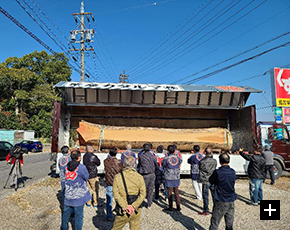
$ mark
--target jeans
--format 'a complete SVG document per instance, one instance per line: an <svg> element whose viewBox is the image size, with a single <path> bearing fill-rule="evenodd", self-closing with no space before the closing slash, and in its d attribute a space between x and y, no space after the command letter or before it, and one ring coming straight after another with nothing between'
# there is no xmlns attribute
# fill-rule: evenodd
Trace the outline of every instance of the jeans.
<svg viewBox="0 0 290 230"><path fill-rule="evenodd" d="M160 195L159 197L159 193L160 185L162 184L158 183L155 183L155 199L159 199ZM163 183L165 195L165 199L169 198L168 197L168 193L167 189L165 185L165 183Z"/></svg>
<svg viewBox="0 0 290 230"><path fill-rule="evenodd" d="M268 170L270 175L271 181L271 182L273 185L275 181L274 172L274 166L272 165L266 165L265 168L265 175L266 177Z"/></svg>
<svg viewBox="0 0 290 230"><path fill-rule="evenodd" d="M208 213L209 211L209 207L208 209L209 203L209 189L211 192L213 198L213 192L214 186L210 184L202 184L202 190L203 206L203 211L204 213Z"/></svg>
<svg viewBox="0 0 290 230"><path fill-rule="evenodd" d="M223 216L225 220L226 230L231 230L233 229L234 215L234 202L219 202L215 201L214 204L211 221L210 230L218 230L218 226Z"/></svg>
<svg viewBox="0 0 290 230"><path fill-rule="evenodd" d="M252 202L257 204L259 202L257 201L263 200L263 196L262 187L263 179L250 179L249 183L249 187L250 197Z"/></svg>
<svg viewBox="0 0 290 230"><path fill-rule="evenodd" d="M61 230L68 230L69 226L68 225L70 218L71 215L74 211L75 215L74 219L75 221L75 230L81 230L83 225L83 213L84 205L80 205L82 206L75 207L64 205L62 216Z"/></svg>
<svg viewBox="0 0 290 230"><path fill-rule="evenodd" d="M192 180L193 185L196 195L197 199L200 200L202 199L202 183L200 183L196 180Z"/></svg>
<svg viewBox="0 0 290 230"><path fill-rule="evenodd" d="M112 213L112 209L113 193L113 186L107 186L106 189L106 214L107 212L106 217L108 219L112 219L113 215Z"/></svg>

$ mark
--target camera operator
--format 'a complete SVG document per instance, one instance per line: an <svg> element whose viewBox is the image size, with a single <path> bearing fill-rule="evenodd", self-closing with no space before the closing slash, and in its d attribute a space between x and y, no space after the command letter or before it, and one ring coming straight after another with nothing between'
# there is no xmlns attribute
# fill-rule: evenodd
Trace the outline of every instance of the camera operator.
<svg viewBox="0 0 290 230"><path fill-rule="evenodd" d="M13 147L10 152L6 157L6 161L10 164L11 164L11 168L13 167L17 158L19 161L21 169L23 166L23 154L21 154L21 148L19 147ZM11 176L10 187L13 188L17 183L17 167L14 167Z"/></svg>

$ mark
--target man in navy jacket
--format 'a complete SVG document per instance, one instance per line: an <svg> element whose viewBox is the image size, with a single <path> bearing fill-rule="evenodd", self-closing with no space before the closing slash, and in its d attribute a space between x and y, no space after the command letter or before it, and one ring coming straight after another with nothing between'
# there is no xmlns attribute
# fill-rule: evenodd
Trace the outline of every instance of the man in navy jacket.
<svg viewBox="0 0 290 230"><path fill-rule="evenodd" d="M223 165L219 169L215 170L209 179L210 183L215 185L214 188L213 199L214 197L214 204L211 221L210 230L218 230L219 224L223 216L225 218L226 230L233 230L234 214L234 203L236 199L235 188L236 174L234 169L230 168L229 164L230 162L230 157L228 153L222 153L219 157L220 164Z"/></svg>
<svg viewBox="0 0 290 230"><path fill-rule="evenodd" d="M89 178L89 174L86 167L82 164L80 164L81 158L81 153L77 150L71 151L71 157L72 161L69 162L65 170L65 192L64 207L63 211L62 216L61 230L68 230L68 224L72 213L76 214L75 215L75 230L82 230L83 220L83 214L84 204L88 202L91 198L91 196L87 184Z"/></svg>

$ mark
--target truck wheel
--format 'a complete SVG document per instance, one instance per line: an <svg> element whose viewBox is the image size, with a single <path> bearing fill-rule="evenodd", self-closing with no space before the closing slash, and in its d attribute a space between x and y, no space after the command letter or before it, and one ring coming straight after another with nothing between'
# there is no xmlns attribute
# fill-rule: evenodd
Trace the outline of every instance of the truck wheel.
<svg viewBox="0 0 290 230"><path fill-rule="evenodd" d="M274 160L274 173L275 179L277 179L281 177L283 169L282 168L281 164L276 160Z"/></svg>

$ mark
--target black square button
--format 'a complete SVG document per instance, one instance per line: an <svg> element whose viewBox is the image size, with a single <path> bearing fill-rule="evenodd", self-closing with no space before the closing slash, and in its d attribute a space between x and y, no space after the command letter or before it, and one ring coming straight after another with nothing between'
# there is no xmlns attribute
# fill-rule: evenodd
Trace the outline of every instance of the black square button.
<svg viewBox="0 0 290 230"><path fill-rule="evenodd" d="M263 200L261 201L260 202L260 220L280 220L280 200Z"/></svg>

